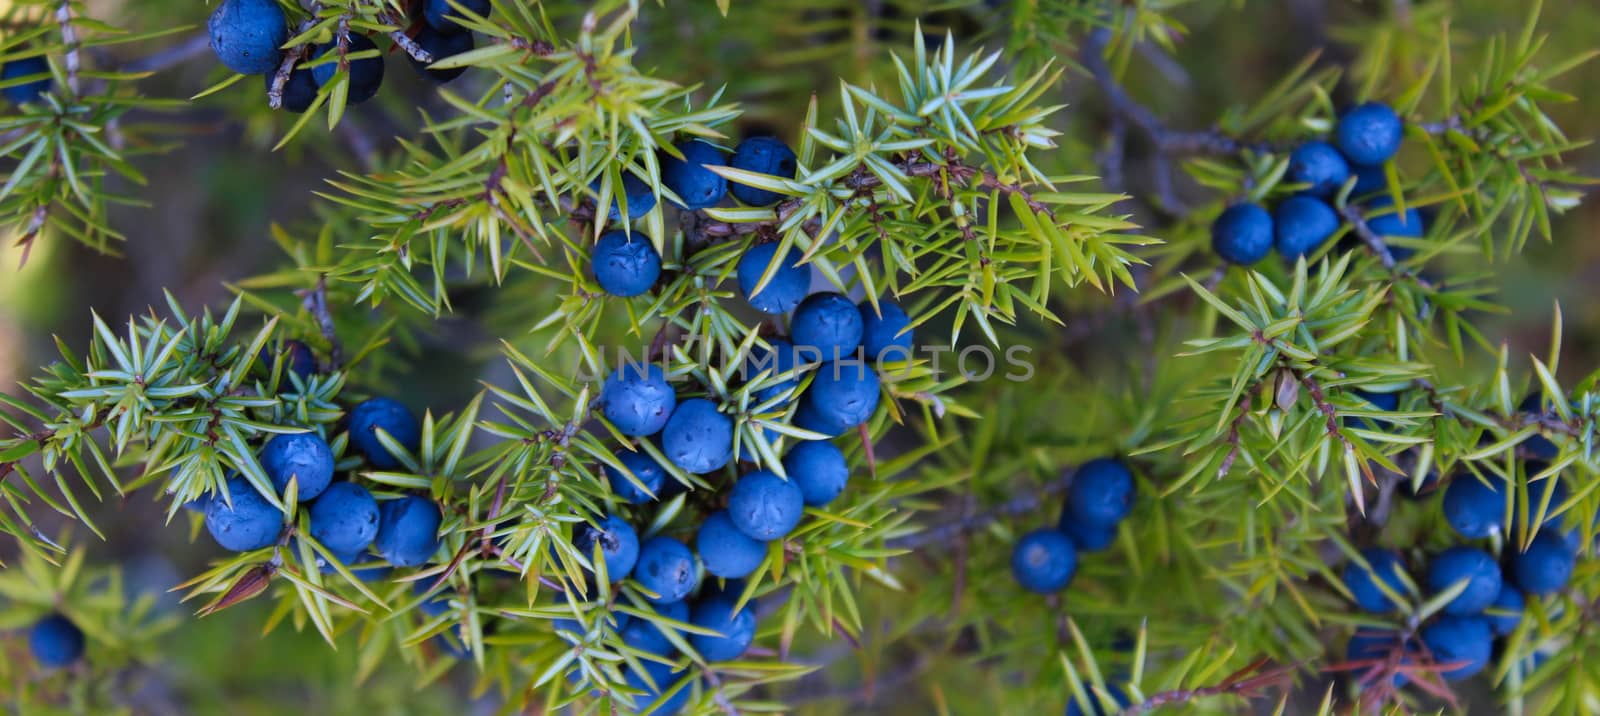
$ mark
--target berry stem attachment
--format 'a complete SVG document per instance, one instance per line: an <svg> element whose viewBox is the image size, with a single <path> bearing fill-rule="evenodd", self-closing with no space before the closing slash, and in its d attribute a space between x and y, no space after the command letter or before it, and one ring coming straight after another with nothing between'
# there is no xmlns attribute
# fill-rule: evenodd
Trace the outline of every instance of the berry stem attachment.
<svg viewBox="0 0 1600 716"><path fill-rule="evenodd" d="M311 47L307 44L302 44L289 49L284 53L284 57L275 73L268 91L268 106L275 110L281 108L284 87L297 64L303 59ZM310 16L300 22L295 31L296 36L303 34L315 24L322 7L320 1L313 1L306 9Z"/></svg>
<svg viewBox="0 0 1600 716"><path fill-rule="evenodd" d="M328 370L338 370L342 363L342 344L337 335L334 321L328 308L326 285L326 275L319 277L316 288L301 292L302 305L317 321L321 333L329 346Z"/></svg>
<svg viewBox="0 0 1600 716"><path fill-rule="evenodd" d="M1396 260L1383 239L1373 231L1365 221L1362 212L1356 206L1347 204L1342 210L1343 218L1351 224L1352 229L1386 269L1392 272L1396 270Z"/></svg>
<svg viewBox="0 0 1600 716"><path fill-rule="evenodd" d="M384 11L378 18L386 24L393 25L398 29L390 31L388 35L395 44L402 49L415 60L422 63L431 63L436 59L405 32L405 23L389 11Z"/></svg>

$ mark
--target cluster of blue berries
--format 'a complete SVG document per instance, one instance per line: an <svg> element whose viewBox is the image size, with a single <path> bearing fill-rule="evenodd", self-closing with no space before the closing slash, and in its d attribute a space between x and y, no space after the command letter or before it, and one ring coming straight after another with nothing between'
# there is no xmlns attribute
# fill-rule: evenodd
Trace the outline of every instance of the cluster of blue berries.
<svg viewBox="0 0 1600 716"><path fill-rule="evenodd" d="M263 75L269 90L284 59L283 45L290 39L288 20L277 0L223 0L208 19L209 45L221 63L237 73ZM463 15L446 0L426 0L421 6L421 13L411 39L436 61L472 50L475 45L471 31L454 19ZM306 111L314 102L320 88L334 78L341 59L337 39L315 49L309 68L297 67L291 71L282 89L282 108L297 113ZM369 55L348 61L348 104L362 103L375 96L383 82L385 65L382 49L367 35L351 33L342 53ZM438 84L459 78L466 68L435 69L408 56L415 71ZM481 17L490 13L491 0L456 0L456 4Z"/></svg>
<svg viewBox="0 0 1600 716"><path fill-rule="evenodd" d="M712 662L736 659L750 647L756 633L756 603L737 604L742 579L754 573L767 559L771 544L782 540L800 525L805 506L825 507L842 493L849 479L849 465L842 451L829 441L800 441L781 460L787 479L767 469L750 469L727 492L726 507L709 512L700 523L692 547L670 536L658 535L642 540L630 521L615 513L576 529L572 543L588 557L598 552L607 581L618 582L631 577L660 615L716 631L716 635L685 635L700 656ZM722 469L733 460L733 421L706 398L680 398L659 365L619 367L603 384L600 403L603 416L623 434L656 442L671 464L690 473L708 473ZM642 507L669 497L682 486L648 453L631 447L617 453L621 465L604 468L612 493L622 502ZM643 619L626 620L618 616L618 629L625 645L669 660L678 650L656 625ZM640 690L639 707L649 704L684 674L658 662L645 662L650 678L630 671L628 685ZM651 713L665 715L678 712L689 695L685 688ZM707 575L727 581L727 586L701 585Z"/></svg>
<svg viewBox="0 0 1600 716"><path fill-rule="evenodd" d="M1421 586L1433 595L1461 589L1417 635L1437 664L1461 663L1440 673L1447 680L1458 681L1480 673L1491 660L1494 638L1510 635L1519 624L1527 601L1551 595L1565 587L1574 571L1581 547L1578 529L1563 530L1552 513L1567 501L1567 490L1558 475L1530 484L1528 501L1508 519L1508 504L1517 503L1508 485L1495 476L1463 472L1451 478L1439 497L1444 519L1458 536L1470 542L1506 536L1503 559L1498 561L1488 550L1469 544L1456 545L1430 557ZM1373 614L1392 613L1398 606L1392 597L1406 593L1406 564L1399 552L1372 546L1344 567L1342 581L1358 607ZM1378 660L1398 657L1398 664L1414 663L1415 650L1400 631L1365 629L1358 631L1347 644L1346 657L1351 660ZM1520 548L1521 525L1543 505L1548 505L1545 522L1525 549ZM1525 469L1530 476L1543 471L1543 464L1532 460ZM1396 673L1392 684L1397 688L1409 682L1405 674ZM1539 403L1537 394L1524 403L1524 409L1535 409ZM1554 458L1555 446L1551 443L1545 457Z"/></svg>
<svg viewBox="0 0 1600 716"><path fill-rule="evenodd" d="M262 448L257 460L278 494L283 496L292 478L295 482L298 502L307 504L309 533L344 565L356 566L368 560L369 549L389 567L413 567L427 564L439 547L438 533L443 513L434 501L415 495L405 495L380 503L367 488L352 481L335 481L335 456L328 442L315 431L275 434ZM209 494L186 506L204 513L206 529L220 546L231 551L245 552L272 546L281 538L286 517L241 476L233 475L227 481L227 498ZM408 452L416 452L420 443L420 426L411 412L396 400L378 396L355 405L346 418L350 445L372 470L393 470L403 465L379 436L379 430ZM279 365L305 379L315 370L316 360L308 347L297 341L286 341L276 356Z"/></svg>
<svg viewBox="0 0 1600 716"><path fill-rule="evenodd" d="M869 420L879 402L880 384L869 361L911 356L913 334L909 314L890 300L857 304L834 291L809 294L810 272L793 249L780 257L777 243L759 243L746 250L735 267L739 286L750 307L767 314L791 314L788 338L773 338L749 356L750 362L773 377L818 368L796 411L796 426L832 437ZM688 472L703 473L718 469L733 459L733 422L710 401L696 397L680 402L658 366L620 370L608 380L602 396L605 415L622 433L640 438L661 432L661 446L671 461ZM590 257L597 282L606 293L620 297L638 296L653 288L661 273L662 259L646 237L617 230L602 234ZM663 153L661 177L680 209L690 211L719 204L730 190L728 182L705 167L725 165L721 151L700 139L677 144L682 160ZM756 137L741 142L730 163L737 168L789 177L795 174L794 152L774 138ZM792 392L803 376L797 375L756 391L756 398L766 404ZM651 192L628 190L625 198L630 218L637 218L654 206ZM779 196L734 183L730 192L746 203L774 203ZM612 218L617 221L622 207L613 204Z"/></svg>
<svg viewBox="0 0 1600 716"><path fill-rule="evenodd" d="M1289 261L1312 253L1339 230L1342 222L1331 201L1353 177L1352 197L1367 197L1366 210L1373 215L1365 223L1377 236L1422 238L1425 234L1424 220L1419 211L1409 208L1403 213L1392 211L1392 199L1380 194L1387 184L1384 165L1400 150L1403 132L1402 120L1388 105L1372 102L1352 108L1338 120L1332 141L1305 141L1290 154L1286 181L1305 187L1270 210L1257 203L1237 203L1226 208L1211 225L1212 250L1229 263L1249 265L1264 259L1274 248ZM1410 249L1391 245L1389 254L1399 261L1411 255Z"/></svg>
<svg viewBox="0 0 1600 716"><path fill-rule="evenodd" d="M769 469L748 469L727 489L725 506L703 515L691 546L666 535L641 540L633 525L615 513L579 529L573 543L587 554L598 547L608 581L632 577L661 615L716 631L718 636L692 635L687 640L709 662L739 658L753 641L757 623L753 603L737 609L738 585L782 549L775 546L800 525L806 507L824 508L846 489L849 465L840 448L824 439L797 442L781 456L784 477ZM789 316L787 337L770 336L743 358L742 375L757 386L752 393L756 412L793 412L793 425L831 439L867 422L879 406L881 390L875 361L911 357L913 341L910 315L890 300L854 302L835 292L809 293L811 277L796 250L779 255L779 244L768 242L749 246L735 266L741 296L760 313ZM759 462L760 452L745 442L735 451L736 422L712 399L681 394L658 364L627 364L606 377L598 403L601 414L622 435L653 442L669 463L687 473L704 474L720 471L736 460ZM722 204L729 194L747 206L770 206L782 199L779 194L729 181L707 168L725 166L787 179L796 176L796 156L786 144L767 136L743 140L731 155L699 138L674 145L679 157L663 150L659 159L668 201L680 211L696 211ZM595 280L608 295L627 298L650 292L660 278L663 262L648 237L614 229L602 234L591 255ZM631 445L617 453L621 465L604 468L612 493L621 501L641 507L669 497L683 487L647 451ZM639 219L656 207L656 197L645 183L629 175L609 209L612 222ZM653 623L635 618L618 626L625 645L666 658L676 651ZM662 664L647 662L650 680L663 688L682 676ZM645 693L638 702L645 706L661 693L632 671L627 682ZM688 693L684 688L652 714L675 713ZM706 575L726 581L729 586L700 585ZM761 439L773 447L774 432L764 428ZM809 374L809 388L798 390Z"/></svg>
<svg viewBox="0 0 1600 716"><path fill-rule="evenodd" d="M658 153L661 183L677 198L669 197L669 201L680 210L693 211L715 207L730 195L747 206L762 207L774 205L783 197L775 192L727 180L707 167L726 167L792 180L797 172L797 157L781 140L766 136L755 136L743 140L731 154L699 138L674 144L677 155L663 150ZM616 190L607 214L609 221L638 220L657 207L657 196L646 182L631 174L624 174L621 187ZM610 259L603 256L598 246L594 255L595 276L607 294L623 296L639 295L654 284L655 276L640 274L632 264L625 261L614 269L607 269ZM619 231L613 242L628 243L628 237ZM591 186L598 191L600 184L598 178ZM659 272L659 256L654 262Z"/></svg>
<svg viewBox="0 0 1600 716"><path fill-rule="evenodd" d="M730 157L713 145L697 138L674 145L681 158L662 150L658 157L662 185L678 198L670 201L680 210L694 211L717 206L729 194L749 206L770 206L782 197L773 192L728 181L708 168L726 166L792 180L797 170L796 156L786 144L772 137L758 136L743 140ZM615 229L602 235L590 255L596 281L609 296L635 297L652 289L661 275L662 260L648 237ZM611 222L640 219L656 207L657 197L648 184L631 174L626 173L607 214ZM783 299L797 292L803 298L810 277L802 268L798 286L792 273L783 277L788 283L774 289L771 298L756 306L769 313L781 313L794 308L793 304L773 311ZM599 189L598 178L592 188Z"/></svg>
<svg viewBox="0 0 1600 716"><path fill-rule="evenodd" d="M1111 458L1100 458L1083 463L1073 477L1058 525L1052 528L1041 528L1028 533L1017 541L1011 557L1011 568L1016 581L1027 590L1043 594L1058 592L1069 585L1076 572L1080 552L1104 551L1114 540L1120 524L1131 512L1137 493L1137 486L1132 473L1122 461Z"/></svg>

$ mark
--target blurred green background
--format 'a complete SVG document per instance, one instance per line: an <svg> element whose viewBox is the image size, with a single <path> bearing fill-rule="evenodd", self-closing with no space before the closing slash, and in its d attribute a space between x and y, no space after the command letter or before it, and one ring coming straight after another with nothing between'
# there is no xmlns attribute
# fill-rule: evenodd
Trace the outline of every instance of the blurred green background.
<svg viewBox="0 0 1600 716"><path fill-rule="evenodd" d="M245 82L174 112L136 117L169 129L176 148L139 164L150 185L117 187L149 202L152 207L116 209L112 224L129 237L119 257L97 255L59 237L46 237L18 271L19 251L1 240L0 321L0 383L11 386L54 357L53 336L75 347L86 343L91 309L112 321L161 306L164 288L186 306L219 305L231 298L227 285L284 261L268 232L272 222L306 233L318 224L314 191L339 168L357 168L415 128L419 111L444 113L445 104L393 56L380 98L353 110L332 133L312 125L290 148L269 150L292 119L268 113L256 82ZM719 18L711 2L643 3L637 62L644 70L683 82L725 87L748 111L745 129L766 128L793 139L809 93L816 92L827 116L841 76L857 84L890 85L889 51L908 52L916 19L931 36L949 29L963 46L1011 47L1005 61L1025 66L1052 55L1070 63L1075 48L1031 39L1033 28L1014 26L1008 3L919 2L734 1L730 18ZM1177 127L1206 128L1228 107L1251 101L1312 49L1324 45L1323 62L1349 62L1394 17L1435 24L1445 15L1462 42L1516 26L1526 13L1522 3L1491 0L1444 2L1355 2L1343 0L1218 1L1186 3L1174 13L1186 27L1173 54L1142 46L1129 69L1129 91ZM270 640L257 638L268 604L258 601L200 621L188 606L169 606L185 616L159 651L164 660L145 668L137 706L152 713L335 714L473 713L490 709L496 698L474 699L470 669L460 666L439 685L415 690L412 667L394 663L378 670L375 680L397 682L398 688L350 688L355 668L348 653L328 651L315 635L280 628ZM1600 205L1591 202L1558 221L1554 242L1532 244L1523 255L1495 269L1506 314L1483 319L1485 335L1509 343L1514 356L1545 352L1554 305L1560 303L1566 322L1563 374L1589 373L1600 347L1600 303L1590 299L1600 275ZM107 541L76 532L94 560L127 565L130 583L160 592L216 555L207 539L190 544L183 524L162 527L164 513L149 494L97 507ZM463 341L452 321L420 336L411 384L435 410L450 410L465 402L492 368L485 334L473 334L480 344ZM1108 122L1094 84L1079 72L1069 72L1053 92L1070 107L1058 115L1067 134L1048 166L1058 170L1090 174ZM175 43L197 34L210 7L200 2L96 0L88 5L97 16L136 30L170 22L192 25ZM1548 0L1544 15L1551 59L1595 47L1600 5L1592 0ZM1600 63L1591 63L1567 77L1563 87L1581 100L1553 111L1572 138L1600 135ZM143 82L148 95L187 98L225 76L207 52ZM1432 48L1397 31L1392 57L1409 62ZM1574 159L1578 172L1600 175L1600 152L1589 149ZM1147 181L1136 145L1127 166L1132 189ZM552 17L570 26L577 3L551 3ZM883 699L859 706L858 712L898 713ZM1140 213L1153 235L1168 238L1159 218ZM157 47L118 47L113 58L138 56Z"/></svg>

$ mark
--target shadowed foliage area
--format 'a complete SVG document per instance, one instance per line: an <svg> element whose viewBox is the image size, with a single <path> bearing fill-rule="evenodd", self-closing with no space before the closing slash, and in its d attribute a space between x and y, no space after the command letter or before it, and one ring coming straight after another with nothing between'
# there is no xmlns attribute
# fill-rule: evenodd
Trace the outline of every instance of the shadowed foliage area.
<svg viewBox="0 0 1600 716"><path fill-rule="evenodd" d="M1600 265L1594 201L1598 6L1582 0L1012 0L659 0L14 1L0 4L0 298L0 667L0 702L15 713L730 714L1591 713L1600 693L1596 664L1600 316L1587 295Z"/></svg>

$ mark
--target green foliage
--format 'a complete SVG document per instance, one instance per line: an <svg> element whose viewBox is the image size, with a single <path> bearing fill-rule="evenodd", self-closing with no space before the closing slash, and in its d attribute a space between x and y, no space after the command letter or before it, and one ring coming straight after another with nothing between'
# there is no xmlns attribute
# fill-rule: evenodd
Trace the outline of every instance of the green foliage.
<svg viewBox="0 0 1600 716"><path fill-rule="evenodd" d="M61 607L89 632L93 679L32 684L7 696L20 708L88 709L127 703L112 690L113 675L160 658L150 645L177 620L150 617L149 598L125 610L116 573L98 586L82 556L51 538L57 516L104 536L95 503L149 493L161 500L168 528L196 535L200 518L181 507L239 474L285 514L274 546L214 560L186 577L184 599L208 620L311 633L348 656L338 662L353 686L391 692L446 680L459 660L474 692L507 711L632 712L636 692L624 679L651 661L684 668L692 713L848 712L878 697L919 713L1047 713L1128 693L1136 711L1332 713L1353 703L1396 714L1451 704L1428 658L1410 675L1418 688L1360 690L1342 642L1359 624L1412 632L1452 596L1407 585L1385 616L1356 613L1337 573L1369 543L1403 549L1412 564L1455 541L1429 504L1401 500L1441 476L1482 475L1506 481L1516 526L1492 545L1497 552L1529 543L1538 529L1577 529L1588 556L1596 536L1595 377L1561 372L1562 313L1547 353L1525 369L1483 322L1500 310L1496 268L1551 237L1592 181L1568 162L1587 143L1560 130L1558 107L1573 100L1567 77L1594 51L1564 54L1547 47L1543 7L1503 35L1462 33L1445 2L1341 21L1332 34L1352 47L1353 60L1333 65L1314 53L1248 102L1223 109L1206 130L1181 130L1127 90L1151 54L1177 53L1200 14L1255 10L1253 2L502 3L468 23L479 48L434 66L471 66L479 79L438 89L439 104L392 151L330 177L314 199L315 222L271 227L288 260L230 285L237 298L221 314L168 297L163 313L94 322L86 349L57 340L59 353L0 413L0 530L16 539L21 559L0 575L3 627ZM743 251L760 240L798 251L836 289L905 305L923 344L950 350L884 366L884 400L860 433L842 438L854 480L841 498L770 547L739 597L762 606L757 647L738 661L708 664L687 638L706 629L673 621L632 580L585 579L605 563L574 545L574 528L609 513L625 513L646 535L689 536L738 468L688 475L651 441L627 439L595 410L600 380L621 354L659 359L683 395L705 396L731 417L751 463L783 473L779 456L801 438L791 401L756 396L786 376L740 376L746 358L782 328L741 310L731 279ZM137 33L92 20L78 3L25 3L5 17L0 61L46 54L56 90L0 119L1 210L23 245L67 235L104 252L121 236L107 221L108 180L140 183L133 157L162 148L134 112L183 105L142 96L133 82L152 72L90 51L198 26ZM1392 211L1428 210L1425 239L1380 237L1351 182L1334 199L1340 232L1304 260L1223 267L1210 252L1207 227L1236 200L1274 202L1301 188L1287 183L1288 149L1329 132L1341 106L1370 98L1392 104L1406 120L1407 149L1384 170ZM381 497L425 494L444 511L439 554L430 565L366 582L310 535L293 487L279 495L255 458L273 433L313 431L328 439L341 472ZM1581 713L1600 689L1589 674L1597 569L1585 562L1569 590L1537 601L1483 679L1512 713ZM1107 553L1085 555L1075 584L1061 597L1024 596L1008 579L1009 544L1033 525L1054 523L1072 465L1107 454L1127 456L1141 487L1140 504ZM414 455L389 438L402 467L375 470L352 447L343 416L361 397L406 394L417 338L451 321L472 322L474 358L494 354L476 393L423 417ZM697 137L731 148L750 120L780 121L798 150L793 179L719 168L720 175L785 197L774 206L675 211L659 160L679 140ZM196 98L218 101L248 89L256 122L270 121L279 149L356 131L342 66L302 117L263 120L268 98L249 77L218 73ZM405 37L404 4L372 0L290 5L291 60L354 32ZM588 270L593 240L611 227L647 239L662 257L663 277L651 293L627 300L604 295ZM611 493L603 469L642 449L686 489L655 507L625 506ZM965 350L1026 348L1028 378L978 377L953 358ZM622 616L676 628L664 630L681 654L659 657L622 643ZM1064 107L1064 88L1091 85L1104 98L1108 140ZM1122 180L1129 133L1142 134L1156 158L1151 192ZM626 176L661 200L617 228L605 218ZM323 358L305 379L271 358L285 339L305 341ZM1400 407L1386 412L1355 392L1399 393ZM1536 461L1529 440L1550 440L1555 458ZM1528 392L1547 396L1537 410L1520 406Z"/></svg>

